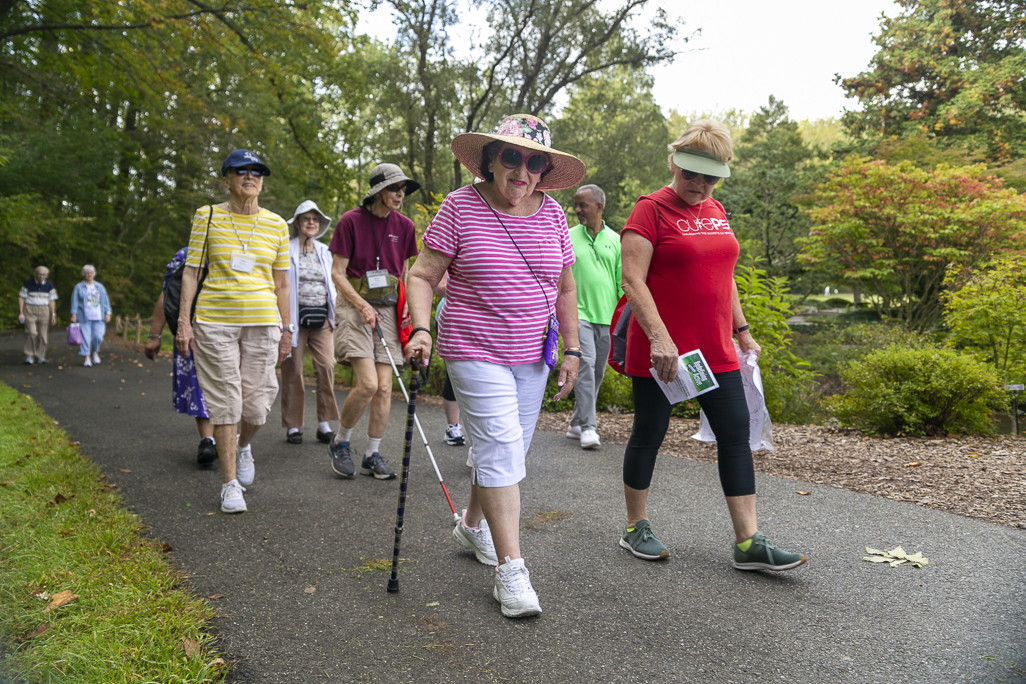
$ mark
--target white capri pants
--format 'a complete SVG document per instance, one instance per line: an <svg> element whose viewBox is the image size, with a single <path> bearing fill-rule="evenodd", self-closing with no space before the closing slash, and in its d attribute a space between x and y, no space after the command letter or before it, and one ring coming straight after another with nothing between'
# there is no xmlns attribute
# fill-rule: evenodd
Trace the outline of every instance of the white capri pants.
<svg viewBox="0 0 1026 684"><path fill-rule="evenodd" d="M526 475L526 455L532 440L541 406L548 376L548 368L543 361L530 364L504 365L482 361L453 361L446 363L463 422L471 440L472 482L483 487L493 488L511 486L520 482Z"/></svg>

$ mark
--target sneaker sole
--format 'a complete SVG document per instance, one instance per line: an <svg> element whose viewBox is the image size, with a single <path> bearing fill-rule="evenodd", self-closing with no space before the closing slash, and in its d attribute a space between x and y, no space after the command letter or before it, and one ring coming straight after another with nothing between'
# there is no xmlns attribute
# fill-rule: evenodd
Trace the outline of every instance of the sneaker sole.
<svg viewBox="0 0 1026 684"><path fill-rule="evenodd" d="M335 468L335 464L333 459L331 466L334 473L343 478L348 479L353 479L355 476L355 471L347 473L339 470Z"/></svg>
<svg viewBox="0 0 1026 684"><path fill-rule="evenodd" d="M517 608L510 608L501 602L497 589L493 587L493 597L501 606L501 611L504 616L510 618L514 618L529 617L541 614L542 610L539 606L535 607Z"/></svg>
<svg viewBox="0 0 1026 684"><path fill-rule="evenodd" d="M466 540L459 532L459 524L454 529L452 535L455 541L465 548L474 552L478 562L490 567L497 567L498 563L497 559L492 559L480 552L474 544Z"/></svg>
<svg viewBox="0 0 1026 684"><path fill-rule="evenodd" d="M564 436L569 439L579 440L581 439L580 435L575 435L570 433L566 433Z"/></svg>
<svg viewBox="0 0 1026 684"><path fill-rule="evenodd" d="M243 513L248 511L244 504L242 508L231 509L227 508L222 504L220 509L222 513L231 514Z"/></svg>
<svg viewBox="0 0 1026 684"><path fill-rule="evenodd" d="M800 560L790 564L776 566L765 563L758 562L746 563L739 563L736 561L732 561L733 568L740 570L766 570L780 572L795 568L807 562L807 558L803 555Z"/></svg>
<svg viewBox="0 0 1026 684"><path fill-rule="evenodd" d="M197 454L197 465L210 465L218 459L216 452L212 455L206 454Z"/></svg>
<svg viewBox="0 0 1026 684"><path fill-rule="evenodd" d="M393 479L397 477L396 473L386 474L380 474L368 468L360 468L360 474L372 476L376 479L383 480Z"/></svg>
<svg viewBox="0 0 1026 684"><path fill-rule="evenodd" d="M620 546L628 550L636 557L647 560L660 560L668 558L669 554L668 550L664 550L660 555L656 556L643 554L634 549L628 542L621 538L619 541Z"/></svg>
<svg viewBox="0 0 1026 684"><path fill-rule="evenodd" d="M462 439L458 440L450 440L446 439L446 444L452 446L465 446L465 440Z"/></svg>
<svg viewBox="0 0 1026 684"><path fill-rule="evenodd" d="M581 447L586 450L592 450L596 449L601 446L601 443L599 442L590 443L586 444L582 442Z"/></svg>

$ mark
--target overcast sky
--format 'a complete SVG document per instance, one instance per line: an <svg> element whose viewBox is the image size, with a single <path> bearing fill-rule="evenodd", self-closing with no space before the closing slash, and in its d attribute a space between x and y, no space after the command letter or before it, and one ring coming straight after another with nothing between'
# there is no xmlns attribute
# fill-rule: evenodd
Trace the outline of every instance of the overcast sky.
<svg viewBox="0 0 1026 684"><path fill-rule="evenodd" d="M876 50L871 36L878 32L880 13L895 17L900 9L892 0L861 0L857 2L838 2L819 0L726 0L682 3L661 2L669 14L685 19L685 35L701 28L701 33L680 48L686 51L671 65L651 69L655 79L654 96L665 112L675 108L682 112L718 112L736 108L750 113L766 102L771 94L784 101L795 120L839 117L845 107L856 108L855 100L847 100L833 79L835 73L850 77L865 69ZM373 13L362 12L358 29L382 40L392 40L396 34L389 11L383 7ZM635 26L643 25L644 17L640 17Z"/></svg>

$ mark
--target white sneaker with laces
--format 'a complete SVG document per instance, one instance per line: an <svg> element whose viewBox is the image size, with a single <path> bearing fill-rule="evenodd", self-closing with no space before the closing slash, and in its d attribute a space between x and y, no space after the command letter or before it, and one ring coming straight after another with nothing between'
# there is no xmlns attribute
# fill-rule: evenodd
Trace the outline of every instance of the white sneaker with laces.
<svg viewBox="0 0 1026 684"><path fill-rule="evenodd" d="M92 357L93 364L99 364L101 363L101 359L98 353L99 352L93 352Z"/></svg>
<svg viewBox="0 0 1026 684"><path fill-rule="evenodd" d="M463 546L473 551L478 561L483 564L494 567L498 565L496 554L487 521L482 518L477 529L467 527L465 523L467 509L463 509L461 520L455 526L452 535L455 540Z"/></svg>
<svg viewBox="0 0 1026 684"><path fill-rule="evenodd" d="M501 605L502 614L507 617L523 617L537 615L542 612L537 595L532 586L529 577L529 572L526 568L522 558L512 560L506 555L504 564L497 567L495 573L493 596Z"/></svg>
<svg viewBox="0 0 1026 684"><path fill-rule="evenodd" d="M245 490L236 479L222 485L221 496L221 511L224 513L241 513L247 510L244 498L242 494Z"/></svg>
<svg viewBox="0 0 1026 684"><path fill-rule="evenodd" d="M592 429L587 429L582 431L580 439L581 441L581 447L584 449L595 449L601 445L599 437L596 431Z"/></svg>
<svg viewBox="0 0 1026 684"><path fill-rule="evenodd" d="M461 424L457 423L453 424L448 424L445 433L445 440L448 445L457 446L461 446L465 445L465 439Z"/></svg>
<svg viewBox="0 0 1026 684"><path fill-rule="evenodd" d="M91 367L93 364L90 356L86 356L83 365L86 367Z"/></svg>
<svg viewBox="0 0 1026 684"><path fill-rule="evenodd" d="M570 425L565 434L566 437L572 439L581 439L582 433L580 426Z"/></svg>
<svg viewBox="0 0 1026 684"><path fill-rule="evenodd" d="M237 454L236 475L239 483L245 486L251 485L254 480L255 474L255 468L250 444L246 448L237 448L238 456Z"/></svg>

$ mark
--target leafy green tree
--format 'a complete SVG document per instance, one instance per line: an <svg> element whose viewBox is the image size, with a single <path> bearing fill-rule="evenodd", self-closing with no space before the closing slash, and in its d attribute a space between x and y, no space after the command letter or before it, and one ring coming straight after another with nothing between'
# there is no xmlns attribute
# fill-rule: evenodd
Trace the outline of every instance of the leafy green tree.
<svg viewBox="0 0 1026 684"><path fill-rule="evenodd" d="M607 71L587 76L569 89L569 100L560 117L552 122L553 138L559 149L576 155L586 163L588 174L584 182L600 186L606 193L605 221L616 230L622 228L638 197L656 190L669 182L667 163L667 136L665 118L651 93L652 77L639 68L614 67ZM553 195L566 207L571 207L574 189Z"/></svg>
<svg viewBox="0 0 1026 684"><path fill-rule="evenodd" d="M944 323L951 333L947 339L949 345L972 351L995 367L1005 381L1021 383L1026 376L1026 255L1002 255L976 269L950 268L945 283L952 289L944 297Z"/></svg>
<svg viewBox="0 0 1026 684"><path fill-rule="evenodd" d="M889 316L894 308L908 330L929 330L941 317L945 271L949 263L975 267L999 251L1022 251L1026 245L1026 198L1002 186L1001 180L986 175L983 166L952 168L941 165L932 171L920 169L907 162L895 165L853 157L817 188L817 205L809 211L813 224L809 237L801 241L804 247L800 261L838 281L847 280L872 296L879 313Z"/></svg>
<svg viewBox="0 0 1026 684"><path fill-rule="evenodd" d="M805 143L798 123L789 119L787 107L771 95L768 103L751 116L747 128L734 148L735 161L730 177L717 192L717 198L735 217L743 216L741 236L759 241L763 267L772 276L798 277L803 269L796 259L799 248L795 240L808 235L809 221L807 216L794 201L796 195L807 193L812 175L807 167L814 153Z"/></svg>
<svg viewBox="0 0 1026 684"><path fill-rule="evenodd" d="M903 137L914 132L984 152L990 160L1006 160L1026 155L1026 23L1026 1L1017 0L895 0L904 9L898 17L881 19L881 30L875 41L879 48L868 70L850 79L838 77L834 80L862 105L861 110L845 112L844 125L854 137L878 141L893 135Z"/></svg>

